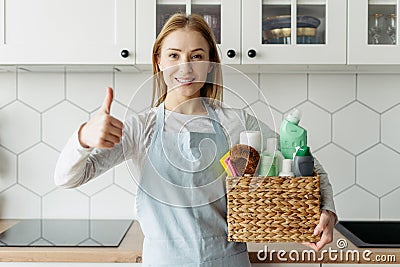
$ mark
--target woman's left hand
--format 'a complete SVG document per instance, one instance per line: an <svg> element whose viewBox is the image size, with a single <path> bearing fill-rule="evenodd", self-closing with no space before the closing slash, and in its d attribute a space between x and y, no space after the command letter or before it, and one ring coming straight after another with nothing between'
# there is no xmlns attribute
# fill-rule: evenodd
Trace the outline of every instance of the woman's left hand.
<svg viewBox="0 0 400 267"><path fill-rule="evenodd" d="M322 210L319 223L315 228L313 233L316 237L316 235L321 235L321 239L317 243L305 242L303 244L308 246L312 248L317 251L319 251L327 244L333 241L333 229L336 222L336 216L333 212L326 210Z"/></svg>

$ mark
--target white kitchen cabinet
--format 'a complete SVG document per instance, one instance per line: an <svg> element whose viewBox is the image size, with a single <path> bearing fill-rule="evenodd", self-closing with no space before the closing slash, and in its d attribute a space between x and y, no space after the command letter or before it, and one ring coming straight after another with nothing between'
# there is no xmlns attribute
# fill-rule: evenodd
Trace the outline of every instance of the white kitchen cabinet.
<svg viewBox="0 0 400 267"><path fill-rule="evenodd" d="M348 64L400 64L400 47L398 35L398 27L399 23L396 18L400 10L400 0L352 0L348 2Z"/></svg>
<svg viewBox="0 0 400 267"><path fill-rule="evenodd" d="M137 52L136 61L137 64L151 64L152 48L157 35L168 18L174 13L179 12L188 14L195 13L202 15L212 28L220 50L221 61L226 64L236 64L240 63L240 40L241 34L240 21L241 17L240 10L240 0L138 0L136 3L136 48Z"/></svg>
<svg viewBox="0 0 400 267"><path fill-rule="evenodd" d="M346 0L247 0L242 2L242 62L246 64L346 64ZM320 23L316 31L311 27L316 25L319 19ZM302 28L294 31L297 27Z"/></svg>
<svg viewBox="0 0 400 267"><path fill-rule="evenodd" d="M0 59L0 64L117 64L121 65L128 64L134 64L135 46L135 4L134 0L46 0L0 0Z"/></svg>

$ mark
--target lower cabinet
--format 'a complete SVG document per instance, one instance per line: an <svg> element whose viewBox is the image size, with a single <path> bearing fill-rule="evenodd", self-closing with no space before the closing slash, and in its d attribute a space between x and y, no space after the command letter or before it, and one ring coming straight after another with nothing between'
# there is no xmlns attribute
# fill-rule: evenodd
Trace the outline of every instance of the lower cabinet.
<svg viewBox="0 0 400 267"><path fill-rule="evenodd" d="M376 267L387 266L389 265L383 263L381 264L339 264L341 265L335 264L322 264L322 267L355 267L353 266L360 267ZM400 264L391 264L388 266L395 267L400 267Z"/></svg>
<svg viewBox="0 0 400 267"><path fill-rule="evenodd" d="M58 262L0 262L0 267L139 267L143 265L140 263L93 263L63 262L64 263Z"/></svg>
<svg viewBox="0 0 400 267"><path fill-rule="evenodd" d="M321 267L321 264L298 264L282 263L271 263L269 264L253 264L250 266L255 267L281 267L285 266L292 267Z"/></svg>

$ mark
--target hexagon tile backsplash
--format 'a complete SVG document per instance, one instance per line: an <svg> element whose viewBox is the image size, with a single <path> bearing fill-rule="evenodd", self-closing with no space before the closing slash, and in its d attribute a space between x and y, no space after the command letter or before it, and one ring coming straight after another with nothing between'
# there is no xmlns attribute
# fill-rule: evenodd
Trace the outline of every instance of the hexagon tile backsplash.
<svg viewBox="0 0 400 267"><path fill-rule="evenodd" d="M111 86L116 90L111 114L122 120L127 106L136 112L143 110L151 101L151 88L137 90L151 74L111 72L94 73L62 72L18 72L0 73L0 218L135 218L135 193L137 188L126 165L123 163L77 189L62 189L55 186L53 180L54 167L59 154L71 134L99 108L105 94L105 87ZM309 145L328 173L334 190L335 200L339 218L353 220L400 219L400 211L397 206L400 201L400 149L400 103L400 74L250 74L245 79L237 74L225 74L226 88L224 102L234 107L246 109L273 128L278 128L283 117L295 106L304 112L300 124L308 130ZM256 90L255 84L260 87L261 91Z"/></svg>

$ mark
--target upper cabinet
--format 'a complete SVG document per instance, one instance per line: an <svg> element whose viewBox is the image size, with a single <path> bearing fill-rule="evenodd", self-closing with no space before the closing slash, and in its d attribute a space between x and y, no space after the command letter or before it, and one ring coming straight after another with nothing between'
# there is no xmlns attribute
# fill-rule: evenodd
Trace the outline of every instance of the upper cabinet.
<svg viewBox="0 0 400 267"><path fill-rule="evenodd" d="M323 64L331 65L400 64L400 49L397 16L400 10L400 0L83 0L0 0L0 64L93 64L132 65L151 64L152 48L157 35L168 18L176 12L200 14L211 27L217 40L222 63L227 64L298 64L302 65Z"/></svg>
<svg viewBox="0 0 400 267"><path fill-rule="evenodd" d="M0 0L0 64L134 64L135 40L135 0L33 0Z"/></svg>
<svg viewBox="0 0 400 267"><path fill-rule="evenodd" d="M151 64L152 48L155 40L163 25L172 14L179 12L186 14L196 13L202 15L213 31L220 50L221 61L226 64L236 64L240 63L241 50L240 52L241 29L240 20L241 20L240 5L240 0L138 0L136 3L136 36L137 40L136 47L137 52L136 61L137 64Z"/></svg>
<svg viewBox="0 0 400 267"><path fill-rule="evenodd" d="M346 0L247 0L242 2L242 63L247 64L346 64Z"/></svg>
<svg viewBox="0 0 400 267"><path fill-rule="evenodd" d="M136 64L150 64L153 43L162 26L171 15L177 12L201 14L209 24L213 30L219 46L222 62L228 64L346 64L346 0L248 0L244 1L236 0L176 0L172 1L160 0L152 0L148 1L137 1L137 31L137 51Z"/></svg>
<svg viewBox="0 0 400 267"><path fill-rule="evenodd" d="M396 18L400 11L399 0L348 0L348 17L349 21L348 36L348 64L400 64L400 48L398 36L398 27L399 23Z"/></svg>

